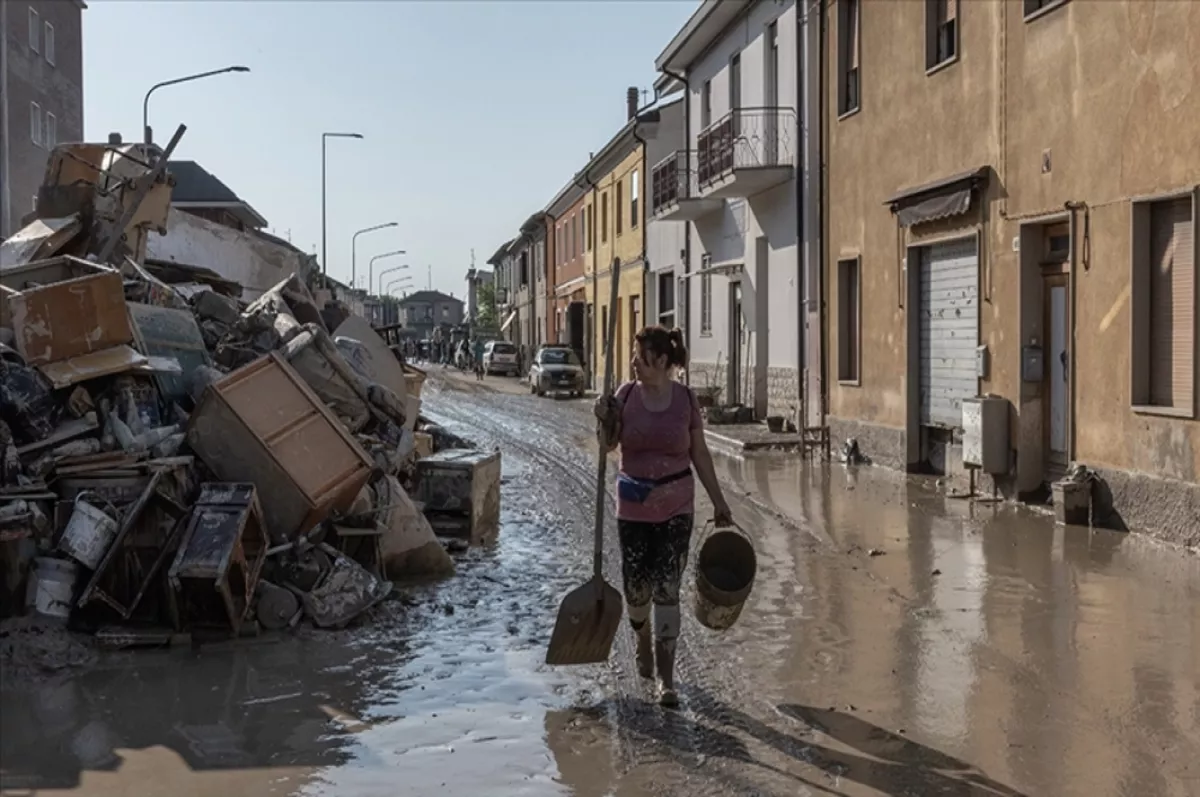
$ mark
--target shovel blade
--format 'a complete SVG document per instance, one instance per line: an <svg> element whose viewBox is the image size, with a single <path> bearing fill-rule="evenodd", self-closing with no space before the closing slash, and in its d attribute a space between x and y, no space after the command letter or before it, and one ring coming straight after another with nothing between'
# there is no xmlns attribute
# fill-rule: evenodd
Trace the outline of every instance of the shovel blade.
<svg viewBox="0 0 1200 797"><path fill-rule="evenodd" d="M587 583L569 593L562 601L547 652L546 663L553 666L601 663L607 661L622 616L623 602L621 594L612 586L602 580Z"/></svg>

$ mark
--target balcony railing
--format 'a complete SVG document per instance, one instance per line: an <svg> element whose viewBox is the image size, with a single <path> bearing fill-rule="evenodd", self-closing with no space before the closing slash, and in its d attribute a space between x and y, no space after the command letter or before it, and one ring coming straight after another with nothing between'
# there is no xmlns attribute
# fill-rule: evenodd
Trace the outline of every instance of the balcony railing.
<svg viewBox="0 0 1200 797"><path fill-rule="evenodd" d="M704 189L738 169L793 166L794 152L792 133L795 123L795 111L790 108L773 107L769 108L745 108L734 110L701 131L697 139L697 175L699 189Z"/></svg>
<svg viewBox="0 0 1200 797"><path fill-rule="evenodd" d="M664 209L677 204L682 199L686 199L694 195L696 187L695 177L689 163L691 152L684 150L679 150L666 157L652 168L652 200L651 213L656 216Z"/></svg>

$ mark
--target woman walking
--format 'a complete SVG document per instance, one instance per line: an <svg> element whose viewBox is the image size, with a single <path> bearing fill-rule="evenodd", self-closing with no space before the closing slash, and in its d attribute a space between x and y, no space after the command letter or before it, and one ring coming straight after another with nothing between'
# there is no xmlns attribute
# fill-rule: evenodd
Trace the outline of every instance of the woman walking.
<svg viewBox="0 0 1200 797"><path fill-rule="evenodd" d="M673 676L676 645L681 623L679 596L694 524L694 470L713 504L715 524L724 527L732 522L705 439L697 398L690 388L674 379L676 371L686 365L687 355L682 332L658 326L645 328L636 335L632 361L635 380L622 385L613 396L600 396L594 408L609 449L621 448L617 485L617 515L625 596L630 622L635 633L638 671L643 678L653 678L657 672L660 704L673 708L678 702Z"/></svg>

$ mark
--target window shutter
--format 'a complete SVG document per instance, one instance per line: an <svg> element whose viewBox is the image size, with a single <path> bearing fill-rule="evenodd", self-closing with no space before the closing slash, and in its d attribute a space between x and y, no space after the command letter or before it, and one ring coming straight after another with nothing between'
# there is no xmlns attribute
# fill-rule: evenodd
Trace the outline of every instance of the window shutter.
<svg viewBox="0 0 1200 797"><path fill-rule="evenodd" d="M1157 203L1151 208L1150 231L1150 398L1153 405L1192 411L1194 399L1195 248L1192 198L1188 197Z"/></svg>

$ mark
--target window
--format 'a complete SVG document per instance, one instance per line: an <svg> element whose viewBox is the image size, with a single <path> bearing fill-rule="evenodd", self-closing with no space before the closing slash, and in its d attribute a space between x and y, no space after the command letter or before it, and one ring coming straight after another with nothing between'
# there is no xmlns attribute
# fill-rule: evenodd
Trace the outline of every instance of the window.
<svg viewBox="0 0 1200 797"><path fill-rule="evenodd" d="M57 133L56 116L52 113L47 113L46 116L44 132L44 144L48 149L56 146L57 140Z"/></svg>
<svg viewBox="0 0 1200 797"><path fill-rule="evenodd" d="M583 231L583 248L585 252L590 250L589 225L588 213L586 208L581 208L580 212Z"/></svg>
<svg viewBox="0 0 1200 797"><path fill-rule="evenodd" d="M581 214L577 213L572 218L573 235L574 245L572 252L573 257L579 256L582 252L582 223Z"/></svg>
<svg viewBox="0 0 1200 797"><path fill-rule="evenodd" d="M50 65L54 65L56 56L55 51L55 43L54 28L51 23L46 22L44 26L44 55L45 59Z"/></svg>
<svg viewBox="0 0 1200 797"><path fill-rule="evenodd" d="M616 234L620 236L623 232L623 182L618 180L616 184L615 207L615 216Z"/></svg>
<svg viewBox="0 0 1200 797"><path fill-rule="evenodd" d="M1195 351L1195 196L1188 196L1135 204L1133 209L1132 350L1131 399L1135 407L1152 408L1189 418L1194 417Z"/></svg>
<svg viewBox="0 0 1200 797"><path fill-rule="evenodd" d="M588 233L588 249L589 251L595 247L595 230L594 205L589 204L586 209Z"/></svg>
<svg viewBox="0 0 1200 797"><path fill-rule="evenodd" d="M450 309L448 305L443 305L441 309L442 309L442 318L448 318L450 314Z"/></svg>
<svg viewBox="0 0 1200 797"><path fill-rule="evenodd" d="M959 0L926 0L926 11L927 15L926 26L926 68L931 69L956 59L958 39L957 14Z"/></svg>
<svg viewBox="0 0 1200 797"><path fill-rule="evenodd" d="M41 128L42 116L42 112L41 107L36 103L30 102L30 133L32 142L36 145L40 146L42 141L42 132Z"/></svg>
<svg viewBox="0 0 1200 797"><path fill-rule="evenodd" d="M700 334L706 336L712 335L712 277L711 273L705 273L701 275L701 307Z"/></svg>
<svg viewBox="0 0 1200 797"><path fill-rule="evenodd" d="M658 274L657 281L658 315L659 323L669 329L675 326L674 320L675 312L675 280L673 270Z"/></svg>
<svg viewBox="0 0 1200 797"><path fill-rule="evenodd" d="M608 238L608 196L605 192L601 197L601 229L600 231L602 243L607 242Z"/></svg>
<svg viewBox="0 0 1200 797"><path fill-rule="evenodd" d="M631 324L630 329L631 335L636 335L641 329L641 299L639 295L634 295L629 298L629 315Z"/></svg>
<svg viewBox="0 0 1200 797"><path fill-rule="evenodd" d="M29 8L28 29L29 47L35 53L40 53L39 37L41 33L41 29L40 18L38 14L33 8Z"/></svg>
<svg viewBox="0 0 1200 797"><path fill-rule="evenodd" d="M566 245L565 258L568 262L574 259L574 230L573 219L567 221L565 232Z"/></svg>
<svg viewBox="0 0 1200 797"><path fill-rule="evenodd" d="M555 260L557 265L562 265L564 262L564 251L562 237L563 226L560 224L555 227Z"/></svg>
<svg viewBox="0 0 1200 797"><path fill-rule="evenodd" d="M1041 12L1066 4L1067 0L1023 0L1023 7L1024 15L1027 20L1041 15Z"/></svg>
<svg viewBox="0 0 1200 797"><path fill-rule="evenodd" d="M839 261L837 290L838 304L837 345L839 382L858 384L860 378L861 328L860 259L854 258Z"/></svg>
<svg viewBox="0 0 1200 797"><path fill-rule="evenodd" d="M711 124L712 108L712 98L711 81L707 81L703 84L700 111L701 115L700 122L700 127L702 131Z"/></svg>
<svg viewBox="0 0 1200 797"><path fill-rule="evenodd" d="M630 229L637 229L639 222L639 171L633 170L631 178L630 220Z"/></svg>
<svg viewBox="0 0 1200 797"><path fill-rule="evenodd" d="M839 115L845 115L860 110L860 81L859 58L860 28L860 0L838 0L837 34L838 38L838 68L839 76L838 85Z"/></svg>

